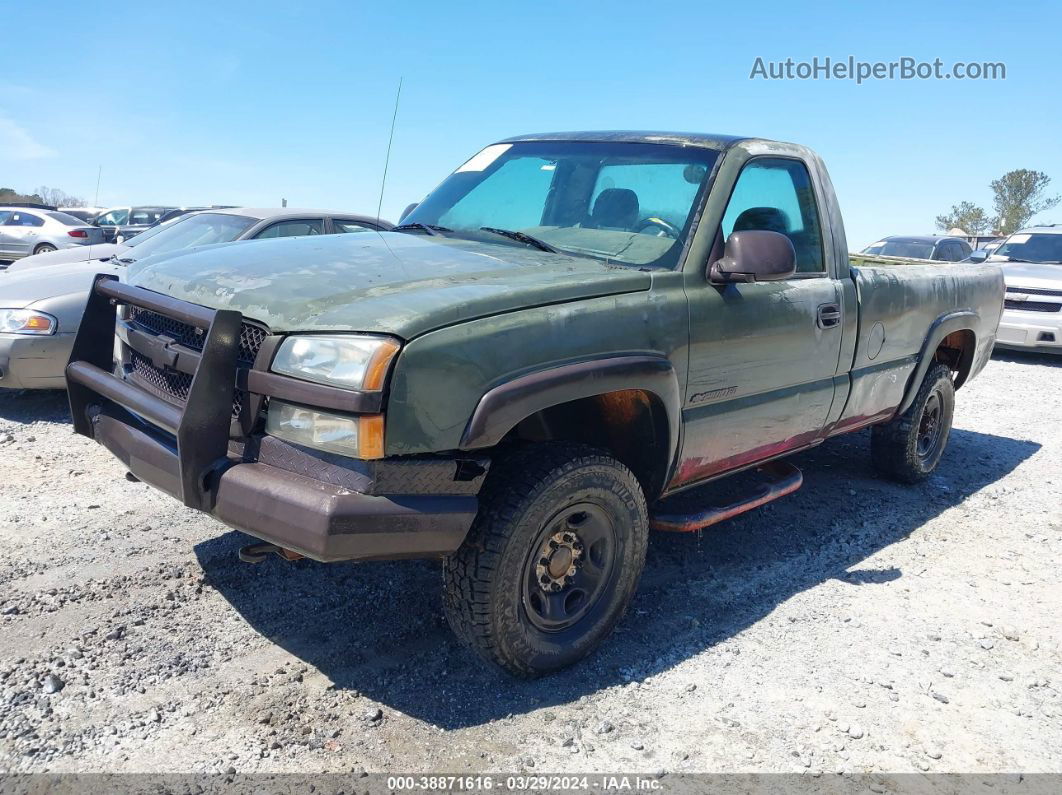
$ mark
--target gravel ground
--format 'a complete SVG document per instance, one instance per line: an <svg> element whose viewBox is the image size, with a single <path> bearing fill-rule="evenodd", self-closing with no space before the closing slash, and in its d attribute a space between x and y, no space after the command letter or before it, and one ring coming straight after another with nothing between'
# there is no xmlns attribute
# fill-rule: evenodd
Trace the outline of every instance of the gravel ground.
<svg viewBox="0 0 1062 795"><path fill-rule="evenodd" d="M123 476L122 468L100 448L70 432L61 393L0 394L0 542L8 552L0 561L0 771L270 772L677 771L840 772L1062 772L1062 593L1057 576L1062 544L1062 359L1001 355L959 396L955 430L938 474L917 488L880 481L870 469L868 433L838 439L793 459L805 471L805 487L793 496L699 535L655 535L640 590L622 627L597 655L575 669L536 683L517 682L485 670L454 641L441 614L437 563L322 564L273 560L257 566L238 563L236 552L248 539Z"/></svg>

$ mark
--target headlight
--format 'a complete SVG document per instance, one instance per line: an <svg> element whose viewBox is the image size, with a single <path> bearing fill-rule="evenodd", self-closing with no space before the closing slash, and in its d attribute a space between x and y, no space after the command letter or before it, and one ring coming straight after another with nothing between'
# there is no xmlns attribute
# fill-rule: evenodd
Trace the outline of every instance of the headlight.
<svg viewBox="0 0 1062 795"><path fill-rule="evenodd" d="M389 365L399 348L398 342L391 338L363 335L346 334L342 335L319 335L291 336L282 343L272 363L271 371L331 386L368 391L380 391L383 387Z"/></svg>
<svg viewBox="0 0 1062 795"><path fill-rule="evenodd" d="M266 421L266 433L293 443L338 454L367 460L383 457L383 415L346 416L304 407L273 399L268 406Z"/></svg>
<svg viewBox="0 0 1062 795"><path fill-rule="evenodd" d="M56 318L44 313L23 309L0 309L0 333L35 335L51 335L55 333L57 326Z"/></svg>

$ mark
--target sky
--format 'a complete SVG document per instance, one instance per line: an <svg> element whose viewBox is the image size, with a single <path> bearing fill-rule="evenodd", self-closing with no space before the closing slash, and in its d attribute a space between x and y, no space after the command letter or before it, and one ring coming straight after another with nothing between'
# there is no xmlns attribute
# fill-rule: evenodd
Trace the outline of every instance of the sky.
<svg viewBox="0 0 1062 795"><path fill-rule="evenodd" d="M759 2L589 2L485 3L408 0L398 3L193 0L101 8L81 0L26 3L3 3L5 33L0 62L0 185L28 192L44 184L107 206L130 203L199 204L323 207L376 214L398 81L403 81L382 212L392 220L482 146L514 134L577 129L650 129L738 134L798 142L819 151L832 174L853 250L887 234L931 234L936 216L965 199L991 209L990 181L1017 167L1045 171L1062 193L1058 37L1062 6L1056 2L827 3ZM849 58L867 62L900 60L1005 63L1006 80L766 80L749 77L757 57L771 61ZM1062 207L1036 220L1062 222Z"/></svg>

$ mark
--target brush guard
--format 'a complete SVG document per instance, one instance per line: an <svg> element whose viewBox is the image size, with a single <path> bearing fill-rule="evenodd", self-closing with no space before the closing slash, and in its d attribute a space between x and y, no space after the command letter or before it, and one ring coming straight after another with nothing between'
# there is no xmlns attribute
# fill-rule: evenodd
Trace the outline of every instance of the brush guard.
<svg viewBox="0 0 1062 795"><path fill-rule="evenodd" d="M179 497L186 506L209 512L213 508L216 477L232 463L228 456L233 393L237 380L237 355L243 317L239 311L210 309L180 301L145 289L119 283L117 276L101 274L96 277L66 370L70 411L76 433L95 439L91 412L99 410L102 397L175 438L178 463ZM131 305L162 314L206 330L202 351L183 409L133 385L113 373L114 332L119 304Z"/></svg>

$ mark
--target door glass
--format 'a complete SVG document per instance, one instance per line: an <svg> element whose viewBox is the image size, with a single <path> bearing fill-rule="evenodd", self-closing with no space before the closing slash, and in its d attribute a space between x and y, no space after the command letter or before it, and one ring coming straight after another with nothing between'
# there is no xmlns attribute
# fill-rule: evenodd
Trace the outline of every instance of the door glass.
<svg viewBox="0 0 1062 795"><path fill-rule="evenodd" d="M355 221L333 218L333 225L336 233L353 233L369 231L369 228Z"/></svg>
<svg viewBox="0 0 1062 795"><path fill-rule="evenodd" d="M96 225L101 226L116 226L126 223L128 216L128 210L113 210L100 216L96 221Z"/></svg>
<svg viewBox="0 0 1062 795"><path fill-rule="evenodd" d="M44 223L43 219L31 214L23 212L15 212L5 225L11 226L32 227L42 227Z"/></svg>
<svg viewBox="0 0 1062 795"><path fill-rule="evenodd" d="M273 238L293 236L301 236L323 234L323 219L298 219L288 221L278 222L259 233L255 238Z"/></svg>
<svg viewBox="0 0 1062 795"><path fill-rule="evenodd" d="M763 158L750 161L743 169L737 181L722 222L724 240L734 231L767 230L784 234L791 240L796 254L796 272L812 273L825 271L820 220L808 171L802 163L796 160Z"/></svg>
<svg viewBox="0 0 1062 795"><path fill-rule="evenodd" d="M0 225L6 224L9 222L12 215L12 211L0 211Z"/></svg>

